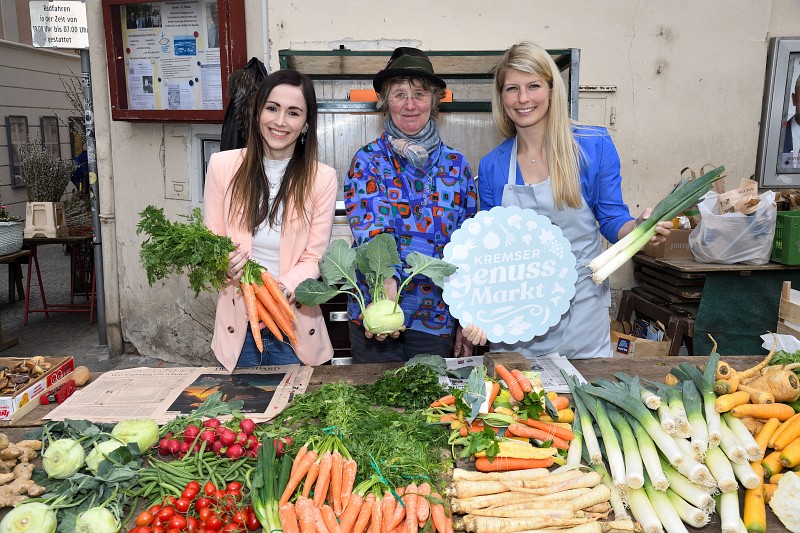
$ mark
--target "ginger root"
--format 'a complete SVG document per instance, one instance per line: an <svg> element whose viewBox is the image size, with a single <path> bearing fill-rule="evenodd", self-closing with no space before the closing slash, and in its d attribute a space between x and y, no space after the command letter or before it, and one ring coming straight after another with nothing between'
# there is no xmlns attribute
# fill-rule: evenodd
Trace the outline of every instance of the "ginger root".
<svg viewBox="0 0 800 533"><path fill-rule="evenodd" d="M31 479L34 467L32 463L21 463L14 467L12 474L15 478L10 483L0 486L0 507L12 506L26 499L30 496L34 497L39 496L45 492L45 488L38 485Z"/></svg>
<svg viewBox="0 0 800 533"><path fill-rule="evenodd" d="M42 449L42 442L37 440L24 440L16 443L10 442L7 435L0 433L0 508L15 505L29 497L40 496L45 492L45 488L38 485L31 479L34 467L32 461L38 456L38 452Z"/></svg>

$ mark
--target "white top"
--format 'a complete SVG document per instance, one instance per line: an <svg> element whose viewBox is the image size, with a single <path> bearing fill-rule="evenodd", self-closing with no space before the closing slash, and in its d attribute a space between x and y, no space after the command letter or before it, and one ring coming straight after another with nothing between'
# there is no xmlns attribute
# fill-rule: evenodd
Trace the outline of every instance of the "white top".
<svg viewBox="0 0 800 533"><path fill-rule="evenodd" d="M252 239L252 259L269 270L276 277L280 276L279 263L282 213L282 209L277 212L277 222L275 227L270 228L266 219L255 232ZM264 157L264 167L269 183L269 197L271 202L275 199L290 159L280 160L271 160Z"/></svg>

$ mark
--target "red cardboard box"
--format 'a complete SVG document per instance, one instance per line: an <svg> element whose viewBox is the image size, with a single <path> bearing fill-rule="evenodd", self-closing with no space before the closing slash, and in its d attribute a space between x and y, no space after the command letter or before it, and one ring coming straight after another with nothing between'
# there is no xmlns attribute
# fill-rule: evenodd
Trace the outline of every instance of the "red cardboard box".
<svg viewBox="0 0 800 533"><path fill-rule="evenodd" d="M45 357L46 361L52 365L50 369L37 380L28 383L13 395L7 396L0 396L0 420L15 422L41 403L39 399L41 394L53 389L63 382L65 382L74 370L74 359L70 356L65 357ZM9 357L0 359L0 365L11 368L29 359L25 357Z"/></svg>

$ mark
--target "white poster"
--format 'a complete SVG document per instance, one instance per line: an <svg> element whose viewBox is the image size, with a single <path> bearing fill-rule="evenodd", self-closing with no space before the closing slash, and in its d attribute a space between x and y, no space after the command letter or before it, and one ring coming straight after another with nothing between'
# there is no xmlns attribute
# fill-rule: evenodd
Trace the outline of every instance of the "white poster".
<svg viewBox="0 0 800 533"><path fill-rule="evenodd" d="M129 63L128 72L129 104L130 109L152 110L155 109L155 103L154 70L153 63L147 59L133 60Z"/></svg>

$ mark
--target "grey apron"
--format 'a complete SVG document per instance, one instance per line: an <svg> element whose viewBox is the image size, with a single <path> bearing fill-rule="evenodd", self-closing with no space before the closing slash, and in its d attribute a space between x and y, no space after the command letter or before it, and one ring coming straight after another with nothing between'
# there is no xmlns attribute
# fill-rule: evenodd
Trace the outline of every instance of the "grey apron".
<svg viewBox="0 0 800 533"><path fill-rule="evenodd" d="M517 170L517 143L515 139L510 156L508 178L502 197L502 207L517 206L524 209L530 209L546 217L561 230L564 236L571 244L571 250L576 258L577 279L575 295L570 303L570 307L557 324L553 326L543 335L526 342L512 344L492 343L492 351L516 351L529 358L552 353L558 353L572 359L610 357L610 325L609 320L610 292L608 280L598 287L592 280L588 263L602 252L595 216L584 200L579 208L567 207L561 210L555 208L550 178L533 186L516 184Z"/></svg>

